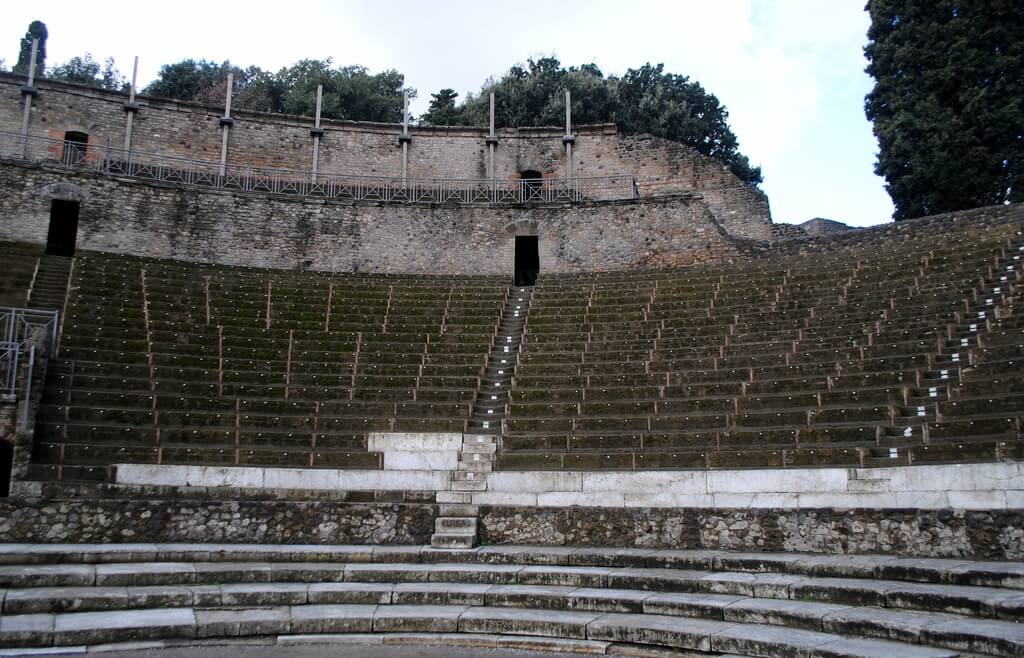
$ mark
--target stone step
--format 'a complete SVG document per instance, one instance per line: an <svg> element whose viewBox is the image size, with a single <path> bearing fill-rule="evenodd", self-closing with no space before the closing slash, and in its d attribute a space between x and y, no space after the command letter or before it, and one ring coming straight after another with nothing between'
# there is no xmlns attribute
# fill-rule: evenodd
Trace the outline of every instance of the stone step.
<svg viewBox="0 0 1024 658"><path fill-rule="evenodd" d="M814 655L853 658L896 656L911 658L953 658L960 650L916 645L913 638L900 642L846 637L835 632L773 626L746 619L741 621L680 617L661 614L514 608L465 605L340 604L284 605L266 608L246 606L228 610L187 607L167 609L147 608L131 611L74 612L3 617L0 646L39 647L72 647L114 643L317 634L412 633L439 633L499 636L536 636L589 642L593 653L604 653L613 645L625 644L681 650L752 656ZM955 637L959 628L939 624L935 630L926 629L921 639L968 644L978 633ZM981 645L999 645L998 640ZM457 636L448 641L460 644Z"/></svg>
<svg viewBox="0 0 1024 658"><path fill-rule="evenodd" d="M468 516L475 517L478 513L479 509L477 505L469 503L442 503L438 505L438 513L443 516Z"/></svg>
<svg viewBox="0 0 1024 658"><path fill-rule="evenodd" d="M459 556L458 560L478 564L505 564L667 569L673 567L692 570L750 573L770 573L800 576L845 578L942 585L1008 589L1024 597L1024 562L989 561L966 558L950 559L868 554L835 555L812 553L775 553L677 549L574 547L531 545L492 545ZM62 569L82 567L92 570L106 564L205 562L211 564L226 562L341 562L352 564L377 562L422 564L432 562L430 551L421 546L217 543L195 544L147 543L92 544L0 544L0 565L24 569L44 567ZM472 493L437 492L437 503L472 503Z"/></svg>
<svg viewBox="0 0 1024 658"><path fill-rule="evenodd" d="M488 490L487 489L486 479L464 480L458 480L454 476L450 484L450 490L454 492L480 492ZM456 471L452 476L460 474Z"/></svg>
<svg viewBox="0 0 1024 658"><path fill-rule="evenodd" d="M435 548L446 549L468 549L473 548L476 544L477 537L475 533L471 534L465 533L435 533L431 538L431 546Z"/></svg>
<svg viewBox="0 0 1024 658"><path fill-rule="evenodd" d="M437 533L446 534L471 534L476 535L477 529L477 518L470 516L448 517L443 516L435 518L435 529Z"/></svg>
<svg viewBox="0 0 1024 658"><path fill-rule="evenodd" d="M14 601L9 592L26 588L163 587L266 583L339 583L468 582L495 585L555 586L684 594L723 595L882 608L893 610L951 614L1017 623L1024 620L1024 591L1000 588L917 583L865 578L826 577L773 573L713 571L688 568L631 568L503 563L299 562L250 561L230 562L133 562L100 564L24 565L0 567L0 586L9 590L5 601ZM476 535L468 530L476 519L450 521L441 535ZM405 551L381 555L381 559L407 556ZM751 568L756 557L747 557L744 563Z"/></svg>
<svg viewBox="0 0 1024 658"><path fill-rule="evenodd" d="M484 473L493 471L493 461L489 459L479 459L481 460L458 461L458 470L479 473Z"/></svg>

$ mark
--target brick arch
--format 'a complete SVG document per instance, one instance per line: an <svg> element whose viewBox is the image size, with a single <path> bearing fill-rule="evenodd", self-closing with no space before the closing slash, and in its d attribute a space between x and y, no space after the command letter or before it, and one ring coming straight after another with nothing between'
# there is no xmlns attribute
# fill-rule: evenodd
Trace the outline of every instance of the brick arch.
<svg viewBox="0 0 1024 658"><path fill-rule="evenodd" d="M509 236L524 235L539 235L540 223L535 219L520 219L504 225L504 230Z"/></svg>
<svg viewBox="0 0 1024 658"><path fill-rule="evenodd" d="M72 183L67 183L60 182L48 184L40 188L35 192L37 196L46 200L77 201L81 202L88 199L89 194L84 188Z"/></svg>

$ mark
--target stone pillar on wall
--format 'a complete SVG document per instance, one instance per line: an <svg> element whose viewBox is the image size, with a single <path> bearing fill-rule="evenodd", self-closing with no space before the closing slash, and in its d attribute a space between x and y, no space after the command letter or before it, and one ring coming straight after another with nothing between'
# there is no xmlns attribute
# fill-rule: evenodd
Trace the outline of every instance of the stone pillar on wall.
<svg viewBox="0 0 1024 658"><path fill-rule="evenodd" d="M490 182L490 191L492 195L495 193L496 180L495 161L495 152L498 141L496 137L495 128L495 96L492 91L489 98L490 111L489 128L489 133L486 142L488 150L487 176Z"/></svg>
<svg viewBox="0 0 1024 658"><path fill-rule="evenodd" d="M409 116L408 108L409 104L407 92L403 92L403 126L401 135L399 137L399 142L402 149L402 171L401 176L404 185L407 178L408 172L408 152L409 144L412 139L408 132Z"/></svg>
<svg viewBox="0 0 1024 658"><path fill-rule="evenodd" d="M38 50L38 39L33 39L31 49L30 59L27 82L20 90L23 101L23 114L21 126L22 146L22 156L26 157L28 144L27 139L33 98L38 95L38 91L34 86L36 65Z"/></svg>
<svg viewBox="0 0 1024 658"><path fill-rule="evenodd" d="M124 145L124 150L127 155L131 150L134 115L138 112L139 108L136 102L136 90L138 63L138 56L135 56L134 60L131 84L129 92L129 98L128 102L124 104L123 108L126 114L126 123Z"/></svg>
<svg viewBox="0 0 1024 658"><path fill-rule="evenodd" d="M323 129L320 127L321 123L322 93L323 86L321 83L317 88L314 128L309 131L313 139L313 150L312 161L311 182L317 183L320 141L324 133Z"/></svg>
<svg viewBox="0 0 1024 658"><path fill-rule="evenodd" d="M233 86L233 74L228 72L225 105L225 110L224 115L219 121L222 137L219 174L223 177L226 173L226 167L228 148L228 138L230 129L233 125L234 121L231 117L231 105Z"/></svg>
<svg viewBox="0 0 1024 658"><path fill-rule="evenodd" d="M575 139L572 134L571 111L571 95L569 90L565 90L565 134L562 140L565 147L566 158L565 165L565 177L568 182L573 176L573 146Z"/></svg>

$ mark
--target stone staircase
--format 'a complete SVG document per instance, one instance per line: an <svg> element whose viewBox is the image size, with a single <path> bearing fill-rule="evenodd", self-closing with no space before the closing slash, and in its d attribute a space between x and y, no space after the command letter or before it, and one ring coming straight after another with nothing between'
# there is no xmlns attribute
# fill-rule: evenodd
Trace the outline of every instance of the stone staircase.
<svg viewBox="0 0 1024 658"><path fill-rule="evenodd" d="M69 279L73 261L70 257L57 256L48 254L41 257L37 271L29 293L28 306L32 308L63 310L68 288Z"/></svg>
<svg viewBox="0 0 1024 658"><path fill-rule="evenodd" d="M58 650L81 654L100 644L108 649L169 646L242 640L270 644L363 643L546 649L605 655L688 655L944 658L959 656L1020 656L1024 652L1024 567L1021 563L867 555L741 553L710 550L671 550L498 545L455 551L413 546L190 544L42 545L0 544L0 588L5 589L0 620L0 654Z"/></svg>
<svg viewBox="0 0 1024 658"><path fill-rule="evenodd" d="M477 507L472 501L473 493L486 491L488 474L492 471L497 445L507 414L510 391L529 306L531 287L513 288L506 302L495 339L473 407L468 426L469 430L464 436L457 470L452 473L451 491L438 493L440 508L431 543L434 548L473 548L477 539Z"/></svg>

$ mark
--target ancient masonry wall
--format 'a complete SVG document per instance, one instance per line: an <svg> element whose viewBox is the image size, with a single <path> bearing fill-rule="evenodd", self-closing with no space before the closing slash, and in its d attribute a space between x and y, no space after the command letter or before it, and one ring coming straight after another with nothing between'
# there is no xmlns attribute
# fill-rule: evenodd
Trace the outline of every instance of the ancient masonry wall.
<svg viewBox="0 0 1024 658"><path fill-rule="evenodd" d="M681 144L648 136L620 136L613 124L574 127L573 167L575 176L629 175L638 178L641 195L681 192L701 194L713 215L732 234L748 238L771 239L771 221L767 198L758 189L743 184L719 162L703 156ZM125 94L42 80L38 82L30 122L30 135L61 139L68 130L87 133L90 144L122 148L125 134ZM219 160L221 144L221 109L139 96L132 136L133 149L202 160ZM229 134L228 163L302 170L312 168L311 118L233 111L234 122ZM400 125L358 122L324 121L318 169L325 174L396 175L401 173ZM488 177L485 128L439 127L413 127L409 153L409 176L416 177L477 178ZM566 168L561 128L526 128L499 131L495 157L495 178L514 179L527 169L551 177L562 177ZM19 132L22 113L21 76L0 73L0 131Z"/></svg>
<svg viewBox="0 0 1024 658"><path fill-rule="evenodd" d="M864 553L906 555L925 557L1024 560L1024 510L989 511L985 510L837 509L617 508L574 507L556 508L483 506L480 510L480 542L502 544L566 545L854 554Z"/></svg>
<svg viewBox="0 0 1024 658"><path fill-rule="evenodd" d="M515 235L539 235L541 271L551 273L688 265L734 256L733 242L701 201L691 195L672 195L643 199L513 208L419 204L348 203L160 185L45 167L0 164L0 223L6 240L46 243L52 198L81 200L77 248L143 256L269 268L483 275L513 273Z"/></svg>

